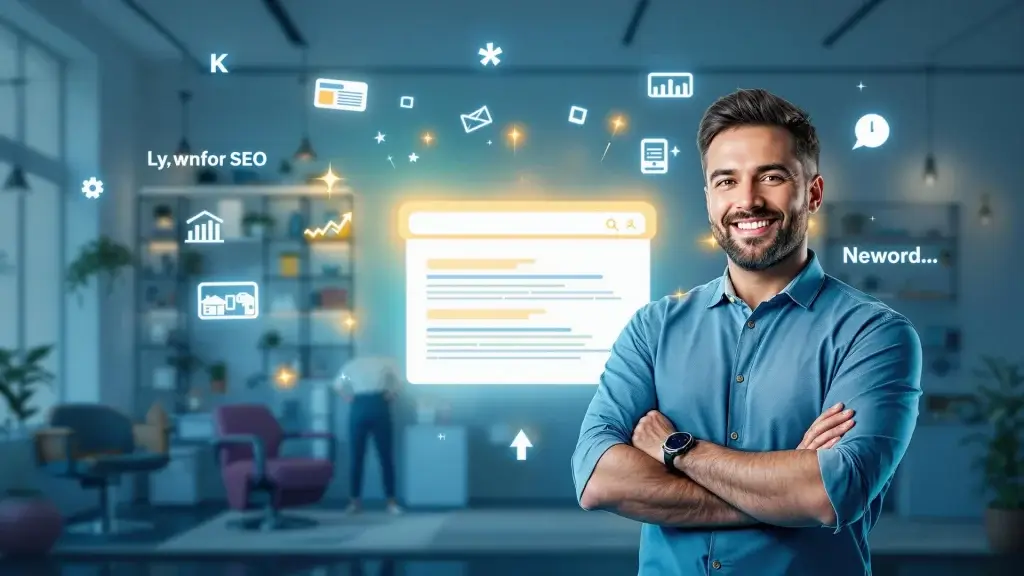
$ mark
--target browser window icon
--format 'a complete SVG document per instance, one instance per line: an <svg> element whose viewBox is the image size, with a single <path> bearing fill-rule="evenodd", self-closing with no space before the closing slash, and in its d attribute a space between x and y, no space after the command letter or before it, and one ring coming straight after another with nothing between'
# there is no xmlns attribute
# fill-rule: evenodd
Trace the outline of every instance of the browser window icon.
<svg viewBox="0 0 1024 576"><path fill-rule="evenodd" d="M314 95L314 106L318 108L347 111L363 112L367 109L368 84L364 82L341 80L335 80L322 78L316 80Z"/></svg>

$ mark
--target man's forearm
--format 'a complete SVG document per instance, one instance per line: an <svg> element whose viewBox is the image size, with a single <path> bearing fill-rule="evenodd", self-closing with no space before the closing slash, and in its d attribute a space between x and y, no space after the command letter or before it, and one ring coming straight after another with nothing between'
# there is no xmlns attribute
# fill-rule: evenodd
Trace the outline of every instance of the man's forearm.
<svg viewBox="0 0 1024 576"><path fill-rule="evenodd" d="M608 511L638 521L668 527L690 528L705 527L736 527L754 525L757 521L688 478L671 474L665 467L643 452L628 445L620 444L610 448L602 455L584 491L585 506Z"/></svg>
<svg viewBox="0 0 1024 576"><path fill-rule="evenodd" d="M675 465L691 479L738 509L763 522L775 525L792 527L830 525L834 523L834 512L823 484L815 450L802 450L763 452L743 452L701 441L691 451L676 459Z"/></svg>

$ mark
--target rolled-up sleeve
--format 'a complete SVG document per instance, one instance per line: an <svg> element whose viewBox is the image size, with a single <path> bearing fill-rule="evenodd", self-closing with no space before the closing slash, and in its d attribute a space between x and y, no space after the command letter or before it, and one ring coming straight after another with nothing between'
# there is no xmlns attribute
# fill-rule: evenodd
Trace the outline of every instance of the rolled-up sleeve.
<svg viewBox="0 0 1024 576"><path fill-rule="evenodd" d="M583 491L601 457L608 449L617 444L630 444L634 427L642 416L656 407L656 399L653 374L653 357L648 343L649 317L650 307L645 307L634 316L615 342L596 391L583 420L579 437L572 459L572 466L577 498L582 498Z"/></svg>
<svg viewBox="0 0 1024 576"><path fill-rule="evenodd" d="M825 489L835 512L837 531L862 518L889 483L906 451L916 426L921 392L922 351L919 336L909 322L901 316L890 313L868 324L842 361L825 398L825 407L840 403L855 411L855 425L834 448L817 452L820 471Z"/></svg>

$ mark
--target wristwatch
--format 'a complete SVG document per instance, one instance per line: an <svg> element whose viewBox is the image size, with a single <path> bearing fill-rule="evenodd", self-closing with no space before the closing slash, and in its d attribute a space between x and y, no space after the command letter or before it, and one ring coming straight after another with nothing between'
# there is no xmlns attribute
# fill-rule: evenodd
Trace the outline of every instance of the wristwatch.
<svg viewBox="0 0 1024 576"><path fill-rule="evenodd" d="M664 462L668 469L674 471L678 471L674 464L675 457L682 455L691 450L696 443L696 440L692 434L685 432L675 432L667 437L662 447L663 448Z"/></svg>

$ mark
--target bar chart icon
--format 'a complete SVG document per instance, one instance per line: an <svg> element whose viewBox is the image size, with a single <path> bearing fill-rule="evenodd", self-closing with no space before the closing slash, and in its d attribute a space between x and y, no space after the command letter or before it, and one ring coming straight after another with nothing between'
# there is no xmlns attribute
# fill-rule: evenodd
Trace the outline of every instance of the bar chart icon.
<svg viewBox="0 0 1024 576"><path fill-rule="evenodd" d="M648 98L689 98L693 96L693 77L692 73L676 72L670 73L652 73L648 74L647 86Z"/></svg>
<svg viewBox="0 0 1024 576"><path fill-rule="evenodd" d="M185 243L189 244L200 243L223 243L224 241L221 236L221 225L224 221L208 211L203 211L189 219L186 224L190 227L187 233Z"/></svg>

